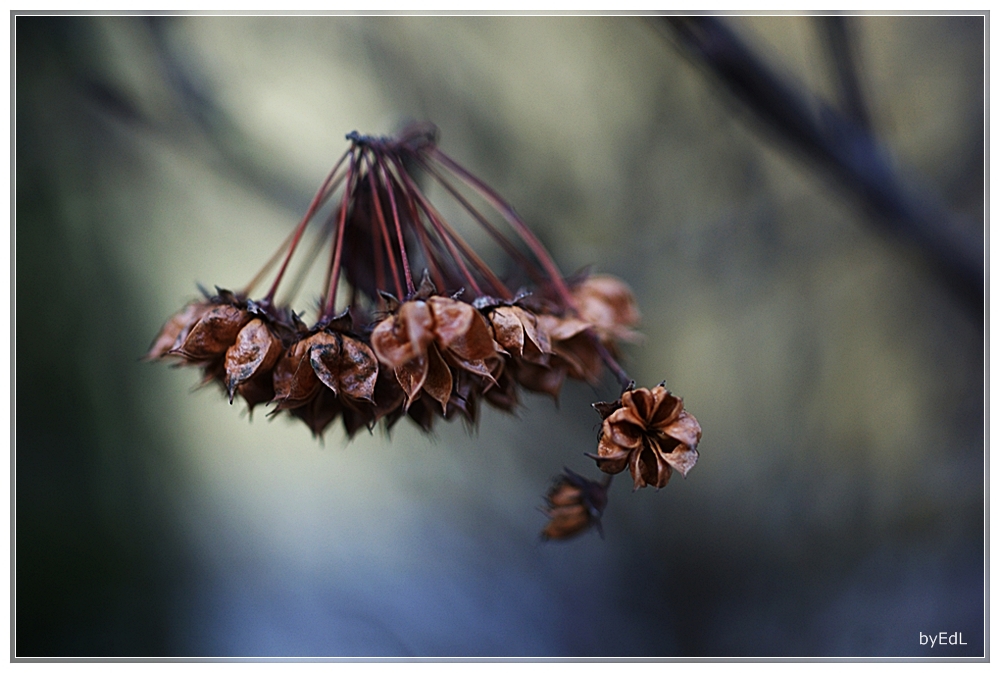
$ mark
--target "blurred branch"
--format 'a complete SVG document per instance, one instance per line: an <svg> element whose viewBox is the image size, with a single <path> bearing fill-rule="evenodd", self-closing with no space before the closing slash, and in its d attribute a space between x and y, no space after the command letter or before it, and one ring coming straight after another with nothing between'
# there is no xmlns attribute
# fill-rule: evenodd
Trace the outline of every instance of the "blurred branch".
<svg viewBox="0 0 1000 673"><path fill-rule="evenodd" d="M854 47L854 36L851 23L845 15L816 16L820 30L824 33L829 49L838 91L839 104L846 116L858 126L870 132L871 124L858 76Z"/></svg>
<svg viewBox="0 0 1000 673"><path fill-rule="evenodd" d="M805 90L801 85L775 72L721 21L713 16L685 17L661 17L682 50L716 78L783 143L796 149L818 168L825 169L872 213L881 227L914 244L981 321L984 311L984 250L977 223L951 213L941 201L927 190L908 183L894 169L889 151L866 129L864 112L842 24L830 29L831 46L839 62L842 89L854 89L845 93L846 113L839 111Z"/></svg>
<svg viewBox="0 0 1000 673"><path fill-rule="evenodd" d="M213 147L224 165L256 192L264 195L273 202L293 211L301 210L311 196L311 192L304 190L273 169L268 161L269 152L240 128L225 109L218 105L211 86L200 79L171 45L169 33L171 25L178 20L174 17L148 16L144 20L164 80L173 91L182 109Z"/></svg>

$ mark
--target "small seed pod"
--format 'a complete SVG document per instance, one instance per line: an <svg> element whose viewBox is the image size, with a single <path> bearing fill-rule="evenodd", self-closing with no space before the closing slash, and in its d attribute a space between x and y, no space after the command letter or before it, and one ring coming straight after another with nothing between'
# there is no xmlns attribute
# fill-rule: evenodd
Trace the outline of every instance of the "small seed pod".
<svg viewBox="0 0 1000 673"><path fill-rule="evenodd" d="M191 329L180 345L171 351L191 361L204 361L223 355L234 342L241 329L251 320L248 311L232 305L223 304L215 306L205 313Z"/></svg>
<svg viewBox="0 0 1000 673"><path fill-rule="evenodd" d="M548 540L571 538L595 526L603 537L600 520L607 503L607 491L610 485L611 477L606 477L603 482L594 482L566 468L563 475L556 476L546 496L546 507L542 510L550 519L541 534L542 538Z"/></svg>
<svg viewBox="0 0 1000 673"><path fill-rule="evenodd" d="M281 342L261 319L255 318L245 325L237 335L235 343L226 351L225 362L225 384L231 404L238 389L244 387L252 390L254 386L247 387L246 383L251 379L263 378L271 380L270 374L282 352ZM248 399L252 407L256 402Z"/></svg>
<svg viewBox="0 0 1000 673"><path fill-rule="evenodd" d="M153 342L144 359L151 360L157 359L168 355L184 341L192 327L212 308L212 304L202 301L190 303L166 322Z"/></svg>
<svg viewBox="0 0 1000 673"><path fill-rule="evenodd" d="M327 332L320 332L296 342L281 356L274 369L273 380L275 395L274 400L277 404L277 410L292 409L303 406L310 402L323 386L311 363L311 349L315 346L339 346L337 339L334 335Z"/></svg>
<svg viewBox="0 0 1000 673"><path fill-rule="evenodd" d="M651 389L641 388L625 391L617 404L594 406L604 418L596 455L586 454L594 459L601 470L609 474L616 474L629 468L634 481L635 489L651 485L658 489L666 485L673 470L678 470L685 477L698 460L697 446L701 438L701 428L697 420L683 408L683 402L660 385Z"/></svg>
<svg viewBox="0 0 1000 673"><path fill-rule="evenodd" d="M318 379L337 395L372 402L378 373L378 362L372 350L365 344L352 338L338 334L334 334L335 341L313 345L310 351L310 363Z"/></svg>

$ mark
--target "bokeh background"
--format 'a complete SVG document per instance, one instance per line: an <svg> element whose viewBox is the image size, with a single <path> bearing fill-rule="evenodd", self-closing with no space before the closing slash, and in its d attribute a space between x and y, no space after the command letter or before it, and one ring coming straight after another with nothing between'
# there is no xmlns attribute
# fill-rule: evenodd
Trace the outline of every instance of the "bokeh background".
<svg viewBox="0 0 1000 673"><path fill-rule="evenodd" d="M16 173L16 656L30 656L982 656L984 611L984 341L982 308L961 299L904 238L885 234L851 194L762 129L655 22L639 17L19 17L15 17ZM430 439L406 424L347 442L338 426L319 443L300 422L247 415L213 389L195 390L198 373L139 361L164 320L197 294L195 283L234 288L246 283L302 215L315 188L344 149L346 132L391 133L410 119L432 119L441 129L441 146L513 201L567 274L588 265L624 278L638 294L646 342L626 348L627 369L644 386L666 380L704 427L700 461L687 479L632 494L628 476L615 480L601 538L592 533L568 543L541 543L539 505L551 477L566 467L591 475L598 420L589 404L616 396L615 385L567 385L559 405L529 394L516 419L488 409L477 432L443 424ZM850 17L859 80L874 130L900 173L968 222L972 236L983 238L984 17ZM727 17L722 20L783 75L826 99L836 98L833 71L818 17ZM921 648L918 633L961 632L966 646ZM304 309L320 292L306 288Z"/></svg>

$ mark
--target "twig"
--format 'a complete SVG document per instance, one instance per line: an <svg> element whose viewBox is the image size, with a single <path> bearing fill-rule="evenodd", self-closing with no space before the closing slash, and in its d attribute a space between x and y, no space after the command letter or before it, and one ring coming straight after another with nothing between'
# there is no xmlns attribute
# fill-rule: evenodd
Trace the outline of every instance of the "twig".
<svg viewBox="0 0 1000 673"><path fill-rule="evenodd" d="M941 201L927 190L908 183L893 168L893 161L887 149L865 128L809 93L800 85L774 71L730 30L722 21L714 17L671 17L659 19L671 31L684 51L709 71L779 139L794 148L819 167L825 169L871 211L883 228L914 244L981 321L984 314L984 246L980 237L981 225L951 213Z"/></svg>

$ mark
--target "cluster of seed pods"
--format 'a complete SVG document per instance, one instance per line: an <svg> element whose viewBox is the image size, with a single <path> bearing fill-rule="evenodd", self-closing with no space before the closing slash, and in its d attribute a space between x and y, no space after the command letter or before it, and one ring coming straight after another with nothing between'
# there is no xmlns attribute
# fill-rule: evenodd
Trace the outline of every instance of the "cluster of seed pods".
<svg viewBox="0 0 1000 673"><path fill-rule="evenodd" d="M219 383L231 401L240 396L251 409L264 403L272 414L287 413L301 420L319 437L339 418L348 436L382 422L389 428L405 415L427 432L437 418L477 423L482 402L507 412L516 409L523 389L557 398L566 378L597 384L605 368L622 384L623 397L615 403L594 405L605 419L594 460L609 475L630 468L636 487L664 485L672 467L686 474L696 459L700 428L681 402L662 388L637 390L618 361L620 341L634 341L639 314L632 291L619 279L605 275L562 276L548 252L512 208L497 193L437 148L435 127L418 124L394 138L347 135L351 145L323 183L300 224L246 288L238 292L219 290L185 306L165 323L146 356L201 367L204 381ZM543 537L568 538L596 524L604 508L609 481L597 483L569 471L555 482L545 502L550 520ZM320 221L314 252L329 239L330 260L316 318L310 326L291 306L292 296L279 302L276 295L308 225ZM503 281L439 214L413 176L417 170L434 179L502 249L512 263ZM281 262L268 292L252 299L255 287ZM492 220L471 202L476 196L491 207ZM303 278L317 254L307 254L298 276ZM501 221L516 235L513 239L502 232ZM325 218L318 216L332 200Z"/></svg>

